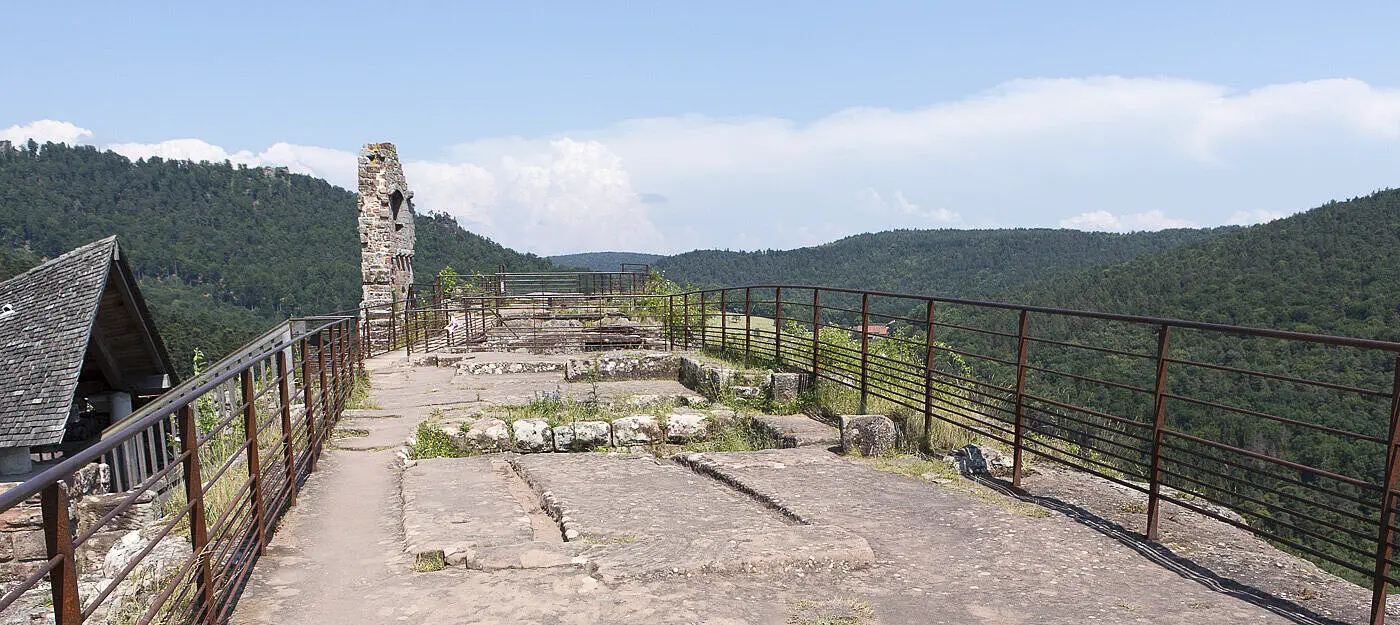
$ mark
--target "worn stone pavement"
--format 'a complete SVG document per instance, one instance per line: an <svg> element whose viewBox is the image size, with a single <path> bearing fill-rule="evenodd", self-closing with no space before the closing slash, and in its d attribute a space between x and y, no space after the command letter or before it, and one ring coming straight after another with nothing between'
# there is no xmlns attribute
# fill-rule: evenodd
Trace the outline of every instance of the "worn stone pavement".
<svg viewBox="0 0 1400 625"><path fill-rule="evenodd" d="M1163 566L1121 541L1058 513L1035 518L918 479L876 470L862 461L836 456L819 447L690 456L695 473L668 460L604 454L553 454L476 458L420 472L436 460L410 467L408 483L394 450L434 408L527 400L537 391L564 388L562 373L462 377L449 368L409 367L401 353L369 361L378 410L357 412L341 426L369 431L366 437L338 439L328 450L251 577L232 619L232 623L1084 623L1313 623L1286 610L1217 591L1216 584ZM539 550L560 549L530 509L541 491L549 491L549 504L568 510L565 526L578 529L561 558L538 565L452 566L433 572L416 572L406 544L404 498L415 471L442 488L424 509L448 515L441 526L417 529L449 540L530 541ZM748 557L733 551L729 539L785 546L767 567L716 566ZM806 566L802 561L821 549L843 554L843 566ZM512 471L536 490L526 495L488 480L509 479ZM489 502L451 513L452 501L471 506L472 497ZM868 544L869 563L851 555Z"/></svg>

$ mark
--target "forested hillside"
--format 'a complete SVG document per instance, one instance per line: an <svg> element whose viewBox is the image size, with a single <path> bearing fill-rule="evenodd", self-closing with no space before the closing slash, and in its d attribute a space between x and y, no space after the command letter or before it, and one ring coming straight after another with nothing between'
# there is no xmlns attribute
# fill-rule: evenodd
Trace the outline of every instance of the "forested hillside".
<svg viewBox="0 0 1400 625"><path fill-rule="evenodd" d="M9 275L90 241L115 233L137 274L176 362L187 363L195 346L212 355L220 355L288 315L323 313L355 307L361 296L355 194L313 177L242 166L153 159L138 162L88 146L32 145L0 152L0 275ZM492 269L503 263L511 270L550 270L554 265L537 256L520 254L460 228L449 216L425 214L428 207L419 207L415 271L426 282L446 264L461 272Z"/></svg>
<svg viewBox="0 0 1400 625"><path fill-rule="evenodd" d="M549 257L550 261L561 266L578 268L590 271L603 271L607 272L620 271L622 264L652 264L663 256L656 254L629 252L591 252L553 256Z"/></svg>
<svg viewBox="0 0 1400 625"><path fill-rule="evenodd" d="M1095 233L1072 230L1025 229L985 230L898 230L853 236L820 246L781 251L738 252L702 250L661 258L652 264L674 281L699 285L811 284L957 297L987 297L1030 284L1220 235L1232 227L1206 230L1183 229L1125 234Z"/></svg>
<svg viewBox="0 0 1400 625"><path fill-rule="evenodd" d="M1087 272L1035 285L1019 298L1039 304L1187 318L1226 323L1394 340L1400 339L1400 190L1385 190L1366 197L1331 203L1291 217L1229 233Z"/></svg>

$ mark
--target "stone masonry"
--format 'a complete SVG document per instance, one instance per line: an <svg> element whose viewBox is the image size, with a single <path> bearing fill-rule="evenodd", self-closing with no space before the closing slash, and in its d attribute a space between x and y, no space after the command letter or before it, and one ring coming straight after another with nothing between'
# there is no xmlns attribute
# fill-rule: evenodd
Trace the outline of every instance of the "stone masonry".
<svg viewBox="0 0 1400 625"><path fill-rule="evenodd" d="M412 193L409 189L394 145L390 143L368 143L361 149L358 160L359 182L359 207L358 228L362 251L363 304L369 306L406 300L413 277L412 265L415 239Z"/></svg>

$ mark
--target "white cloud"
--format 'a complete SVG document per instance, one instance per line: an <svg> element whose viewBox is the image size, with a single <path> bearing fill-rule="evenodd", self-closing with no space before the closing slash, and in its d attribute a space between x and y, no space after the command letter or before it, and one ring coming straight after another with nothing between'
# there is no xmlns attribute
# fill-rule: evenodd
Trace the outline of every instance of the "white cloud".
<svg viewBox="0 0 1400 625"><path fill-rule="evenodd" d="M1117 231L1121 229L1121 222L1117 217L1107 211L1100 210L1080 214L1060 221L1060 225L1065 228L1093 231Z"/></svg>
<svg viewBox="0 0 1400 625"><path fill-rule="evenodd" d="M914 204L906 199L902 191L895 191L896 209L899 214L935 223L950 224L961 221L961 217L957 212L944 208L938 207L926 209L921 209L919 205Z"/></svg>
<svg viewBox="0 0 1400 625"><path fill-rule="evenodd" d="M10 141L17 145L23 144L32 139L41 144L48 142L63 143L74 145L86 143L86 139L91 137L93 133L89 130L68 122L49 120L39 120L26 125L16 125L0 131L0 140Z"/></svg>
<svg viewBox="0 0 1400 625"><path fill-rule="evenodd" d="M885 200L879 192L872 187L866 187L857 193L856 208L873 216L886 218L884 223L891 227L900 226L928 227L932 225L949 225L961 222L961 217L957 212L941 207L925 209L907 199L901 189L893 192L893 202Z"/></svg>
<svg viewBox="0 0 1400 625"><path fill-rule="evenodd" d="M1288 216L1285 214L1262 209L1256 209L1254 210L1236 211L1223 223L1226 225L1251 225L1269 222Z"/></svg>
<svg viewBox="0 0 1400 625"><path fill-rule="evenodd" d="M1348 79L1308 81L1237 91L1204 82L1167 78L1095 78L1015 80L986 92L909 111L867 107L839 111L806 124L773 117L719 119L697 115L629 120L603 128L574 130L547 137L496 137L455 145L442 160L403 155L419 209L448 211L470 227L509 246L543 253L604 249L675 251L696 247L792 247L860 232L895 227L1054 226L1119 231L1262 221L1395 183L1400 167L1400 91ZM355 188L353 151L278 143L254 154L187 139L154 144L110 146L124 153L281 165ZM50 124L77 142L92 133L64 122L37 122L25 128ZM1241 212L1240 206L1268 207Z"/></svg>
<svg viewBox="0 0 1400 625"><path fill-rule="evenodd" d="M1155 210L1118 216L1102 209L1077 215L1060 221L1061 227L1092 231L1120 232L1151 231L1173 228L1195 227L1195 224L1187 220L1168 217L1160 210Z"/></svg>
<svg viewBox="0 0 1400 625"><path fill-rule="evenodd" d="M1071 224L1121 231L1229 223L1240 204L1268 204L1277 216L1394 183L1400 159L1400 92L1346 79L1273 85L1242 92L1203 82L1165 78L1019 79L966 99L905 111L870 107L845 110L803 125L781 118L718 119L695 115L626 121L607 128L567 132L553 138L497 138L461 144L451 152L456 159L474 163L536 151L559 137L600 142L620 158L636 190L669 198L664 211L653 215L658 228L668 235L694 228L706 246L740 245L757 238L765 248L803 244L800 224L818 220L839 236L873 229L953 225L978 227ZM1073 208L1087 214L1059 220ZM849 189L866 189L854 202ZM736 229L755 235L741 241Z"/></svg>
<svg viewBox="0 0 1400 625"><path fill-rule="evenodd" d="M109 144L105 148L134 160L158 157L162 159L219 162L229 160L233 162L254 165L262 165L250 152L246 151L231 154L222 148L198 139L191 138L170 140L154 144L128 143Z"/></svg>

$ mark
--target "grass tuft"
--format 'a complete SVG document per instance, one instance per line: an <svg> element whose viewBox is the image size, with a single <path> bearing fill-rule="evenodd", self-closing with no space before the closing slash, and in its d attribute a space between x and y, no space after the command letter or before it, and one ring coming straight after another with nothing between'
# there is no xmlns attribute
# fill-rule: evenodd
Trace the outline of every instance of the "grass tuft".
<svg viewBox="0 0 1400 625"><path fill-rule="evenodd" d="M418 554L413 565L412 570L419 573L440 571L446 568L446 564L445 557L442 551L433 551L425 553Z"/></svg>
<svg viewBox="0 0 1400 625"><path fill-rule="evenodd" d="M451 458L467 456L466 452L457 446L450 436L442 430L430 419L419 424L415 433L414 443L409 449L410 458L416 460L430 458Z"/></svg>

